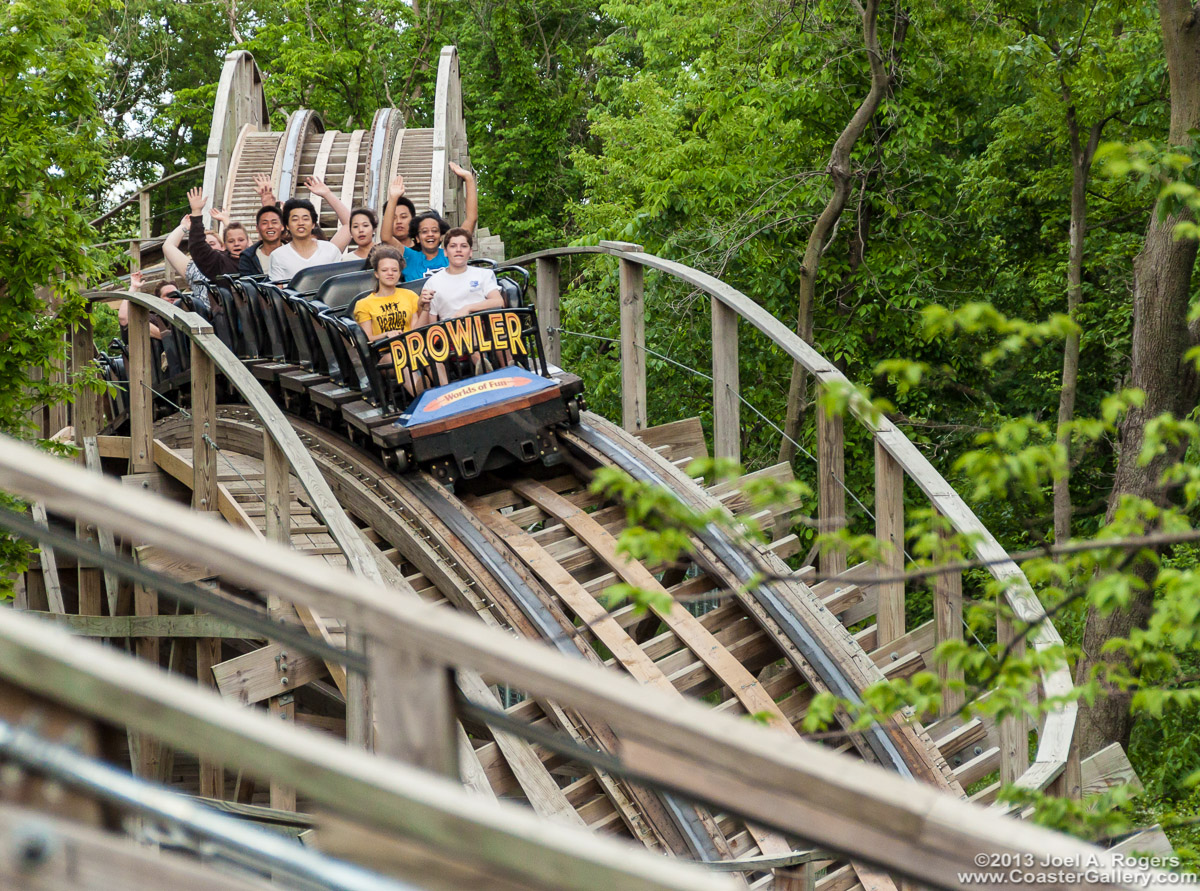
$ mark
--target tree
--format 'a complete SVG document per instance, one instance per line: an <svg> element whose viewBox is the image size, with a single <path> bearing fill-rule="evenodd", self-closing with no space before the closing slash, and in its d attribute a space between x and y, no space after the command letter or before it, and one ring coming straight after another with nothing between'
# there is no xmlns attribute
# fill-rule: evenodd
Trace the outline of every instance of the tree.
<svg viewBox="0 0 1200 891"><path fill-rule="evenodd" d="M834 190L809 234L800 273L796 332L806 341L812 341L815 291L822 255L850 196L852 185L851 152L868 127L876 111L890 90L899 62L899 55L908 27L907 14L901 4L895 6L890 56L886 61L878 34L878 16L880 0L867 0L862 9L863 40L870 69L870 88L834 144L827 169ZM805 401L806 376L803 368L797 363L793 365L787 400L787 415L779 451L779 461L791 463L796 455L795 441L799 434L801 417Z"/></svg>
<svg viewBox="0 0 1200 891"><path fill-rule="evenodd" d="M0 206L6 209L0 216L0 433L25 437L34 435L27 413L36 406L69 399L69 390L51 383L49 373L40 380L31 380L31 369L46 369L65 360L65 335L87 314L78 284L99 269L97 254L86 249L94 237L83 210L87 196L102 185L107 157L105 135L96 100L103 73L103 44L87 36L82 22L93 6L59 0L14 0L0 8ZM4 580L22 551L7 539L0 547L0 580ZM48 314L47 296L55 311Z"/></svg>
<svg viewBox="0 0 1200 891"><path fill-rule="evenodd" d="M1120 455L1108 509L1110 522L1133 498L1147 506L1147 521L1156 515L1151 508L1171 505L1173 493L1163 485L1164 472L1181 458L1188 441L1182 439L1147 454L1144 447L1148 422L1163 415L1183 420L1194 410L1200 390L1200 377L1185 357L1200 335L1188 325L1189 299L1198 241L1175 238L1175 224L1192 216L1186 209L1173 212L1168 198L1160 198L1146 232L1143 248L1134 262L1133 332L1130 383L1145 394L1145 403L1131 411L1120 427ZM1159 0L1160 27L1170 82L1170 121L1168 140L1172 146L1190 147L1193 131L1200 127L1200 25L1195 8L1186 0ZM1135 629L1146 627L1154 606L1157 560L1145 559L1136 564L1141 588L1133 593L1126 608L1106 612L1092 606L1088 612L1078 677L1086 680L1097 668L1129 667L1128 653L1104 649L1110 638L1128 639ZM1085 712L1081 743L1087 753L1114 741L1128 744L1133 721L1129 692L1115 690Z"/></svg>

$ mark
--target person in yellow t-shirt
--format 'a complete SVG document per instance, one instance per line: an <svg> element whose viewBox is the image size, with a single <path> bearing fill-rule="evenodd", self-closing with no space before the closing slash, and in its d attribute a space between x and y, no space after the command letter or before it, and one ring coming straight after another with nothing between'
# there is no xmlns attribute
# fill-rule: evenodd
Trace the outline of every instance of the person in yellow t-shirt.
<svg viewBox="0 0 1200 891"><path fill-rule="evenodd" d="M386 245L376 247L372 261L376 277L376 289L369 296L358 301L354 308L354 318L371 341L409 329L420 299L414 292L396 287L401 279L405 263L403 254L395 248Z"/></svg>
<svg viewBox="0 0 1200 891"><path fill-rule="evenodd" d="M401 280L405 263L403 254L393 246L381 245L376 247L371 261L376 275L376 290L355 304L353 316L370 341L375 341L390 335L410 329L420 301L420 296L410 290L395 287ZM408 369L403 369L403 385L410 396L418 395L424 390L423 381L413 379ZM378 363L382 366L391 366L394 358L386 352Z"/></svg>

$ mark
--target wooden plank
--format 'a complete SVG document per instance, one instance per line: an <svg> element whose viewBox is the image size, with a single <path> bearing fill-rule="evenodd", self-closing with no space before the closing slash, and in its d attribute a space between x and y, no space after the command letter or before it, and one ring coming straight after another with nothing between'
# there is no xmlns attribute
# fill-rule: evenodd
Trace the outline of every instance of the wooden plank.
<svg viewBox="0 0 1200 891"><path fill-rule="evenodd" d="M1120 743L1113 743L1082 761L1081 769L1084 797L1094 796L1117 786L1128 785L1141 792L1143 786Z"/></svg>
<svg viewBox="0 0 1200 891"><path fill-rule="evenodd" d="M694 458L706 458L709 454L702 424L698 417L691 417L658 425L634 432L635 436L651 448L657 449L665 447L669 448L669 457L675 461L679 456Z"/></svg>
<svg viewBox="0 0 1200 891"><path fill-rule="evenodd" d="M42 810L19 807L0 802L0 833L10 841L11 852L0 858L0 887L28 891L111 891L115 888L169 888L173 891L268 891L272 886L262 881L230 874L228 870L203 865L194 857L151 847L122 835L83 825L76 820L52 818ZM22 837L35 836L39 833L50 840L42 856L32 863L21 858L16 847Z"/></svg>
<svg viewBox="0 0 1200 891"><path fill-rule="evenodd" d="M644 283L642 266L622 258L620 262L620 327L622 402L622 424L626 430L635 431L648 427L647 409L644 315Z"/></svg>
<svg viewBox="0 0 1200 891"><path fill-rule="evenodd" d="M98 616L62 614L29 610L28 614L64 628L73 634L84 637L111 638L211 638L244 639L252 633L230 621L211 615Z"/></svg>
<svg viewBox="0 0 1200 891"><path fill-rule="evenodd" d="M555 257L537 261L535 296L538 320L543 336L543 343L546 361L556 366L561 363L561 336L557 329L560 327L560 276L559 262Z"/></svg>
<svg viewBox="0 0 1200 891"><path fill-rule="evenodd" d="M529 534L498 512L475 507L485 524L498 531L515 554L564 602L628 672L640 682L671 692L676 690L662 671L606 609Z"/></svg>
<svg viewBox="0 0 1200 891"><path fill-rule="evenodd" d="M39 550L39 562L42 570L43 582L50 612L60 614L66 614L60 578L58 572L56 558L52 548L41 546ZM44 528L48 528L48 518L45 505L35 500L31 505L31 514L35 523Z"/></svg>
<svg viewBox="0 0 1200 891"><path fill-rule="evenodd" d="M325 676L326 672L321 661L309 655L288 650L286 645L271 643L245 654L215 664L210 668L215 685L223 697L236 700L244 705L254 704L269 698L288 694L296 689Z"/></svg>
<svg viewBox="0 0 1200 891"><path fill-rule="evenodd" d="M480 517L487 525L501 533L506 543L539 578L553 590L610 651L620 664L641 683L675 695L681 695L668 678L626 631L612 614L608 613L589 592L538 544L536 540L506 517L493 510L480 510ZM755 827L747 827L762 850L773 851L789 846L776 834Z"/></svg>
<svg viewBox="0 0 1200 891"><path fill-rule="evenodd" d="M738 319L737 313L715 298L711 302L713 393L713 456L741 462L740 390Z"/></svg>
<svg viewBox="0 0 1200 891"><path fill-rule="evenodd" d="M672 600L669 609L652 603L650 608L668 627L729 689L751 715L764 714L771 724L790 729L791 725L778 706L757 681L716 639L708 629L680 604ZM541 484L527 480L514 483L513 489L565 525L605 563L626 582L654 594L667 594L662 585L646 567L618 554L615 539L589 515Z"/></svg>
<svg viewBox="0 0 1200 891"><path fill-rule="evenodd" d="M894 577L902 574L904 565L904 515L903 494L904 470L884 447L876 440L875 451L875 496L876 536L884 549L879 567L881 577ZM905 634L905 593L903 580L892 580L878 583L877 625L879 646L883 646Z"/></svg>
<svg viewBox="0 0 1200 891"><path fill-rule="evenodd" d="M536 813L552 821L584 828L586 824L547 769L545 764L527 741L500 731L493 731L494 740ZM499 710L500 704L491 690L477 674L469 672L459 674L458 682L461 689L474 703Z"/></svg>
<svg viewBox="0 0 1200 891"><path fill-rule="evenodd" d="M831 414L825 407L823 400L818 399L817 413L818 503L818 529L821 534L833 534L847 526L845 490L844 486L845 466L843 420L841 414ZM847 556L844 548L825 546L820 551L820 570L826 576L835 576L847 569Z"/></svg>
<svg viewBox="0 0 1200 891"><path fill-rule="evenodd" d="M218 492L215 367L211 359L194 341L191 345L191 389L193 489L192 502L194 509L204 511L217 510L219 496Z"/></svg>
<svg viewBox="0 0 1200 891"><path fill-rule="evenodd" d="M153 381L151 341L149 331L149 314L146 307L131 299L128 312L128 390L130 421L130 473L155 471L153 449Z"/></svg>

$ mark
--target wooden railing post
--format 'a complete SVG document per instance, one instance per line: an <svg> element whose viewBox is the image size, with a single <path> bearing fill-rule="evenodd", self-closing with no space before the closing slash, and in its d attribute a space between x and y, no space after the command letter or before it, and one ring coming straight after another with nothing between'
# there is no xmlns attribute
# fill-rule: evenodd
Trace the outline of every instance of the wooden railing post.
<svg viewBox="0 0 1200 891"><path fill-rule="evenodd" d="M1029 729L1027 718L1023 715L1014 715L1001 719L999 727L1000 747L1000 781L1005 784L1014 783L1029 767L1028 734ZM1018 640L1012 618L1001 609L997 614L997 641L1001 657L1006 650L1010 650L1010 658L1021 659L1025 654L1025 638Z"/></svg>
<svg viewBox="0 0 1200 891"><path fill-rule="evenodd" d="M544 258L536 260L536 309L542 333L546 362L556 365L561 365L561 337L558 330L561 318L560 303L560 267L558 258Z"/></svg>
<svg viewBox="0 0 1200 891"><path fill-rule="evenodd" d="M885 550L879 564L880 577L886 579L878 584L878 605L877 614L878 646L882 647L905 635L905 589L903 579L896 578L904 571L904 516L903 493L904 474L901 466L886 449L880 439L875 437L875 494L876 536Z"/></svg>
<svg viewBox="0 0 1200 891"><path fill-rule="evenodd" d="M200 511L216 511L218 504L218 480L216 438L216 388L214 363L204 350L193 340L190 347L191 359L191 399L193 462L193 509Z"/></svg>
<svg viewBox="0 0 1200 891"><path fill-rule="evenodd" d="M148 309L130 300L128 315L128 390L131 434L130 473L150 472L156 470L153 455L153 381L151 340L149 328L149 314Z"/></svg>
<svg viewBox="0 0 1200 891"><path fill-rule="evenodd" d="M741 430L740 425L740 388L739 365L738 316L736 312L713 296L711 300L712 326L713 411L714 423L714 456L740 461Z"/></svg>
<svg viewBox="0 0 1200 891"><path fill-rule="evenodd" d="M947 640L961 641L963 636L962 615L962 570L952 570L934 575L934 598L935 648ZM958 711L965 703L965 692L959 689L950 689L947 685L953 682L960 683L965 679L962 667L952 668L940 659L937 664L938 677L942 685L942 716L950 715ZM954 530L943 530L942 535L946 538L952 537Z"/></svg>
<svg viewBox="0 0 1200 891"><path fill-rule="evenodd" d="M817 418L818 497L818 510L819 532L823 534L833 533L847 525L844 480L844 432L843 419L840 414L830 414L818 399ZM844 548L824 548L820 556L820 571L825 577L833 576L845 571L847 567L847 557Z"/></svg>
<svg viewBox="0 0 1200 891"><path fill-rule="evenodd" d="M622 426L631 433L648 427L644 318L644 268L637 263L620 258L620 327L622 382Z"/></svg>
<svg viewBox="0 0 1200 891"><path fill-rule="evenodd" d="M151 204L149 191L144 190L138 193L139 211L139 234L141 239L145 240L150 238L151 232Z"/></svg>
<svg viewBox="0 0 1200 891"><path fill-rule="evenodd" d="M264 432L264 470L266 510L266 538L290 547L290 481L289 468L285 454L268 432Z"/></svg>
<svg viewBox="0 0 1200 891"><path fill-rule="evenodd" d="M99 396L81 382L94 357L93 331L91 319L85 317L71 332L71 380L74 393L73 414L74 440L79 449L78 460L81 465L86 463L85 441L96 438L101 424ZM102 571L89 561L80 560L77 568L78 588L78 614L83 615L103 615ZM99 541L95 526L82 522L76 522L77 539L94 544Z"/></svg>

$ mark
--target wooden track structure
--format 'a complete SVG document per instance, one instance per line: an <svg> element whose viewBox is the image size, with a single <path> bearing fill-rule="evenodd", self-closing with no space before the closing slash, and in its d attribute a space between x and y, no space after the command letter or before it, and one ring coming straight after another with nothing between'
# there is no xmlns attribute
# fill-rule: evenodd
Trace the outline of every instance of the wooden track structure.
<svg viewBox="0 0 1200 891"><path fill-rule="evenodd" d="M787 529L787 506L755 518L778 535L761 547L714 532L697 535L688 561L664 570L624 559L615 542L628 523L624 505L589 492L593 471L611 465L661 486L687 505L747 515L753 510L736 486L701 487L682 470L709 449L696 419L647 426L643 270L674 276L712 297L714 454L738 458L738 326L743 319L827 387L848 384L838 370L747 296L701 272L618 242L518 257L536 263L537 309L557 362L561 262L578 253L614 256L620 266L622 425L591 415L559 436L567 464L492 475L452 493L425 473L392 474L367 438L335 420L317 424L307 392L325 381L297 366L234 355L201 317L142 294L98 292L94 300L129 299L128 429L112 429L105 401L81 385L62 437L78 445L77 468L0 440L0 489L30 499L38 525L70 531L101 554L127 557L160 582L124 580L118 568L44 547L14 611L0 611L0 677L34 701L52 701L73 723L121 728L107 755L145 780L213 800L258 821L319 819L325 848L422 887L581 888L758 888L887 891L906 881L959 888L977 856L1111 856L1021 822L990 804L1002 781L1074 796L1123 767L1116 755L1085 770L1073 745L1075 705L1056 705L1035 729L1016 717L999 723L948 715L923 722L911 715L813 744L798 731L813 694L827 690L852 698L873 682L930 668L935 645L962 636L962 578L953 572L937 577L934 620L907 628L901 548L877 564L850 565L836 552L796 572L784 562L798 547ZM467 157L453 48L442 52L434 131L405 131L395 114L378 113L371 130L329 134L313 112L294 111L283 133L266 132L261 80L246 53L230 55L222 80L204 184L239 214L255 172L270 172L281 199L312 169L357 203L379 206L391 171L428 166L429 202L452 208L444 160ZM901 543L908 479L988 563L1034 648L1047 651L1060 641L1018 568L926 458L892 425L851 400L852 416L874 439L877 535ZM820 415L816 483L822 529L845 522L843 419ZM170 405L155 391L147 321L150 310L188 338L191 380ZM603 590L620 581L671 594L673 605L647 614L603 605ZM1030 697L1054 698L1071 686L1065 664L1046 670ZM72 373L89 366L97 353L86 323L71 339ZM183 584L210 606L176 605L170 584ZM109 642L109 648L64 644L64 630ZM284 630L322 645L317 656L282 640ZM996 776L965 801L964 789ZM787 480L790 467L759 471ZM758 571L777 579L744 585Z"/></svg>

